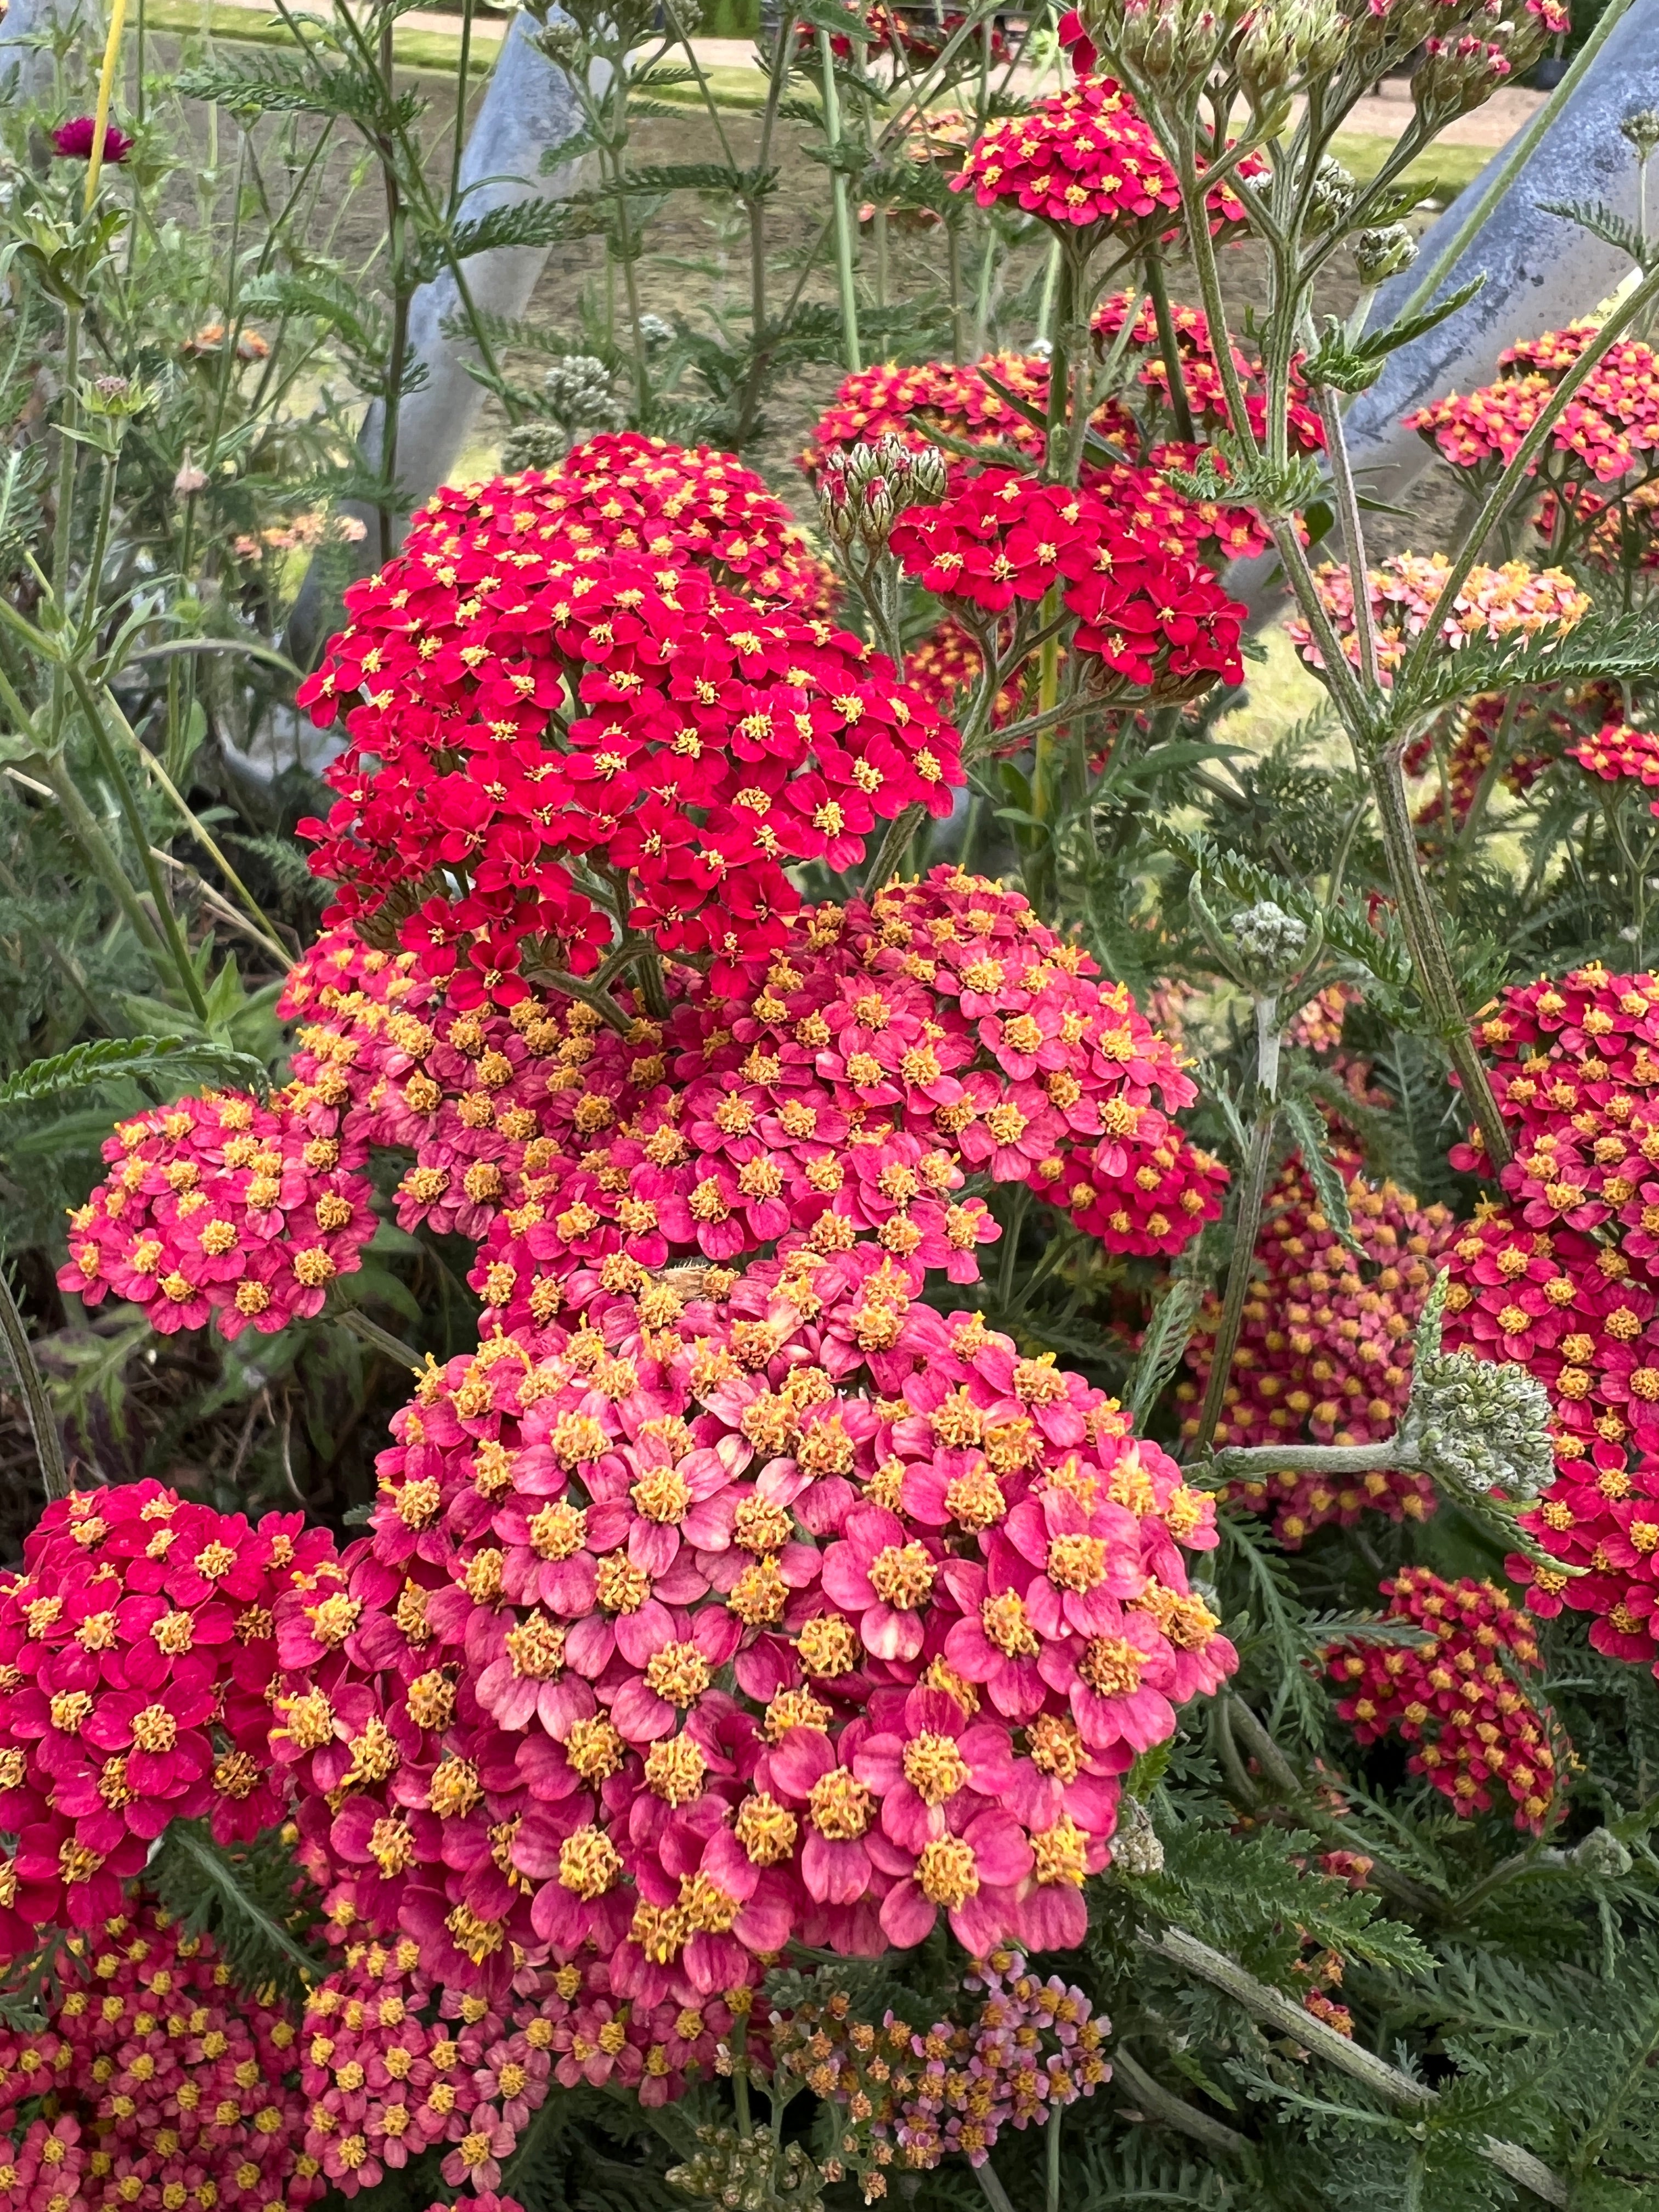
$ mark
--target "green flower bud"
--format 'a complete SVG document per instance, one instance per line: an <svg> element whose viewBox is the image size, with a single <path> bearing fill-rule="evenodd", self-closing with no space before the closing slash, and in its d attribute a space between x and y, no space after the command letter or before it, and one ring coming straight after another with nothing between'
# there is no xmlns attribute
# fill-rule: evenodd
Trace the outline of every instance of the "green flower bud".
<svg viewBox="0 0 1659 2212"><path fill-rule="evenodd" d="M1361 230L1353 247L1355 264L1362 283L1370 289L1413 265L1419 250L1413 234L1404 223Z"/></svg>
<svg viewBox="0 0 1659 2212"><path fill-rule="evenodd" d="M1575 1865L1584 1873L1594 1877L1618 1880L1630 1874L1634 1860L1626 1845L1605 1827L1597 1827L1584 1837L1570 1854Z"/></svg>

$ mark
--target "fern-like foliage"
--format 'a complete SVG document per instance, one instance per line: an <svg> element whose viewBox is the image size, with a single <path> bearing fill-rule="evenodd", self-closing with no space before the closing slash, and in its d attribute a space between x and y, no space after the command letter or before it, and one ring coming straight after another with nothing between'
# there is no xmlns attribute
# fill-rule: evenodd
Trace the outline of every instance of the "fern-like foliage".
<svg viewBox="0 0 1659 2212"><path fill-rule="evenodd" d="M91 1087L127 1083L154 1084L174 1091L203 1084L249 1090L263 1099L270 1090L269 1075L262 1062L248 1054L203 1041L176 1036L139 1036L96 1039L76 1045L64 1053L30 1063L0 1083L0 1109L42 1103Z"/></svg>
<svg viewBox="0 0 1659 2212"><path fill-rule="evenodd" d="M300 2002L307 1988L329 1972L331 1961L313 1934L319 1922L319 1901L313 1887L295 1866L291 1846L280 1830L267 1830L246 1846L217 1844L202 1821L173 1821L146 1871L146 1881L190 1933L210 1935L239 1985L248 1990L272 1987L292 2002Z"/></svg>

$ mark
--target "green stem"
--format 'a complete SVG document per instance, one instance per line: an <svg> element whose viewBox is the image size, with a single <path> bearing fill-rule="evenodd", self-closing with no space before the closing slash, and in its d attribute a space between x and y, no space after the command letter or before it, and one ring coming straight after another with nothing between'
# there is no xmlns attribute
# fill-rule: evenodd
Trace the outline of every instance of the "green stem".
<svg viewBox="0 0 1659 2212"><path fill-rule="evenodd" d="M1260 1228L1276 1122L1276 1109L1271 1103L1256 1116L1241 1183L1232 1254L1212 1351L1212 1363L1198 1428L1189 1455L1200 1458L1209 1452L1221 1413L1248 1296L1255 1244Z"/></svg>
<svg viewBox="0 0 1659 2212"><path fill-rule="evenodd" d="M110 781L130 835L138 852L177 980L197 1019L205 1026L209 1018L207 1004L181 927L169 898L131 783L112 740L98 700L82 671L71 660L65 671L88 724L100 763Z"/></svg>
<svg viewBox="0 0 1659 2212"><path fill-rule="evenodd" d="M1499 199L1524 169L1535 148L1588 72L1604 43L1626 12L1632 0L1608 0L1563 78L1524 128L1509 143L1491 180L1476 197L1450 240L1421 274L1410 296L1400 308L1396 319L1404 321L1426 305L1480 231Z"/></svg>
<svg viewBox="0 0 1659 2212"><path fill-rule="evenodd" d="M1374 621L1369 597L1369 574L1362 514L1344 434L1340 409L1335 392L1327 386L1319 392L1319 410L1326 434L1327 453L1350 580L1361 676L1372 693L1380 690L1381 681Z"/></svg>
<svg viewBox="0 0 1659 2212"><path fill-rule="evenodd" d="M20 1310L16 1304L3 1264L0 1264L0 1334L3 1334L33 1438L48 1501L67 1498L70 1488L59 1433Z"/></svg>
<svg viewBox="0 0 1659 2212"><path fill-rule="evenodd" d="M399 1337L380 1327L356 1308L344 1305L333 1309L333 1317L362 1341L400 1367L419 1374L423 1365L421 1355Z"/></svg>
<svg viewBox="0 0 1659 2212"><path fill-rule="evenodd" d="M1273 1445L1256 1447L1224 1447L1214 1454L1213 1464L1217 1476L1230 1482L1275 1473L1328 1473L1334 1475L1396 1468L1401 1462L1398 1439L1393 1437L1364 1445Z"/></svg>
<svg viewBox="0 0 1659 2212"><path fill-rule="evenodd" d="M984 2196L993 2212L1013 2212L1013 2207L1006 2191L988 2159L972 2170Z"/></svg>
<svg viewBox="0 0 1659 2212"><path fill-rule="evenodd" d="M1439 2091L1383 2060L1308 2013L1296 1999L1263 1984L1237 1963L1178 1927L1169 1927L1158 1935L1144 1934L1140 1940L1167 1964L1221 1990L1257 2019L1395 2104L1426 2114L1440 2105ZM1566 2182L1525 2148L1488 2136L1480 2140L1480 2154L1507 2176L1553 2206L1566 2208L1570 2199Z"/></svg>
<svg viewBox="0 0 1659 2212"><path fill-rule="evenodd" d="M163 981L170 978L172 965L165 944L145 912L102 828L85 802L61 755L42 756L27 765L50 787L64 813L70 831L94 872L110 893Z"/></svg>
<svg viewBox="0 0 1659 2212"><path fill-rule="evenodd" d="M1473 1042L1433 896L1423 878L1404 781L1403 757L1411 733L1407 730L1392 740L1372 764L1371 782L1389 875L1419 988L1449 1056L1462 1081L1466 1103L1478 1127L1490 1171L1495 1175L1510 1159L1512 1149L1486 1072Z"/></svg>
<svg viewBox="0 0 1659 2212"><path fill-rule="evenodd" d="M1240 1185L1231 1255L1200 1422L1189 1457L1203 1457L1210 1450L1221 1413L1243 1322L1271 1163L1277 1117L1277 1092L1282 1033L1276 996L1268 995L1255 1000L1258 1108Z"/></svg>
<svg viewBox="0 0 1659 2212"><path fill-rule="evenodd" d="M1168 376L1170 403L1179 441L1189 444L1194 441L1194 429L1165 280L1162 252L1154 246L1143 256L1148 295L1152 303L1159 344Z"/></svg>
<svg viewBox="0 0 1659 2212"><path fill-rule="evenodd" d="M455 111L451 153L450 179L447 202L447 221L453 225L459 209L459 177L466 131L466 115L470 90L470 62L476 0L464 0L459 59Z"/></svg>
<svg viewBox="0 0 1659 2212"><path fill-rule="evenodd" d="M848 179L840 165L841 125L838 89L835 76L833 51L829 32L820 29L817 35L822 76L825 137L832 163L833 210L838 289L842 330L844 365L855 374L863 368L858 320Z"/></svg>
<svg viewBox="0 0 1659 2212"><path fill-rule="evenodd" d="M1061 2174L1060 2149L1064 2106L1057 2103L1051 2108L1045 2127L1046 2148L1046 2184L1045 2212L1060 2212Z"/></svg>

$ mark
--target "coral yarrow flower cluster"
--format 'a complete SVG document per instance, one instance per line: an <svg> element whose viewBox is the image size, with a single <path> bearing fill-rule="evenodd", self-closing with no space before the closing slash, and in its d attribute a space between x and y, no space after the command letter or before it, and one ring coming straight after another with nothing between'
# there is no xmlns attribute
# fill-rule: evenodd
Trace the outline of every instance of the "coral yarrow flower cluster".
<svg viewBox="0 0 1659 2212"><path fill-rule="evenodd" d="M1046 453L1046 432L1030 415L1046 419L1049 392L1049 362L1044 356L993 354L965 365L939 362L903 365L883 362L848 374L821 415L799 463L810 474L816 474L829 454L893 435L916 447L927 447L942 434L959 443L1007 447L1040 462ZM1091 418L1091 430L1107 441L1133 452L1134 424L1115 401L1103 402ZM947 456L957 471L969 465L963 458Z"/></svg>
<svg viewBox="0 0 1659 2212"><path fill-rule="evenodd" d="M1299 1156L1288 1160L1269 1198L1256 1258L1260 1278L1252 1285L1215 1435L1220 1445L1368 1443L1393 1432L1410 1393L1413 1331L1454 1224L1444 1206L1424 1206L1391 1182L1369 1182L1354 1154L1339 1152L1336 1164L1346 1185L1352 1230L1364 1259L1348 1249L1325 1214ZM1233 1502L1274 1515L1276 1533L1291 1548L1328 1522L1352 1525L1366 1510L1419 1521L1434 1510L1434 1486L1421 1474L1374 1470L1360 1474L1281 1474L1233 1482L1223 1493ZM1220 1308L1212 1297L1199 1318L1188 1361L1195 1378L1176 1385L1187 1434L1194 1434Z"/></svg>
<svg viewBox="0 0 1659 2212"><path fill-rule="evenodd" d="M1550 631L1564 634L1577 625L1589 609L1589 598L1565 570L1553 568L1536 571L1514 560L1497 568L1475 566L1459 589L1441 623L1438 644L1452 652L1470 642L1536 636ZM1370 571L1370 599L1380 674L1386 684L1425 630L1450 574L1449 556L1395 555ZM1316 580L1322 604L1337 628L1346 657L1358 667L1360 650L1354 626L1352 589L1347 568L1338 564L1320 569ZM1298 616L1285 623L1286 633L1311 666L1323 666L1322 653L1306 622Z"/></svg>
<svg viewBox="0 0 1659 2212"><path fill-rule="evenodd" d="M647 932L660 948L732 962L776 942L799 900L785 871L791 863L836 854L914 803L943 815L962 776L957 734L884 660L848 632L737 597L702 570L570 540L520 485L488 486L442 541L424 539L347 594L352 620L299 696L325 726L344 709L349 745L326 773L340 796L325 823L306 825L319 846L313 865L342 887L331 916L389 932L415 951L424 973L449 975L457 1003L523 997L525 943L552 945L554 965L591 970L611 939L613 920ZM617 883L617 910L606 915L573 883L569 863L592 859Z"/></svg>
<svg viewBox="0 0 1659 2212"><path fill-rule="evenodd" d="M210 1936L188 1936L152 1899L140 1893L112 1910L88 1936L70 1937L58 1974L46 1978L43 2025L0 2028L0 2204L9 2212L295 2212L325 2192L321 2162L302 2145L305 2100L296 2083L297 2030L283 2004L238 1987Z"/></svg>
<svg viewBox="0 0 1659 2212"><path fill-rule="evenodd" d="M1404 418L1404 427L1419 431L1454 466L1494 477L1510 464L1553 398L1556 386L1596 336L1596 325L1583 321L1507 349L1500 356L1498 380L1466 396L1450 393ZM1553 424L1542 459L1547 473L1557 486L1587 478L1604 486L1653 465L1649 458L1659 449L1659 358L1645 343L1629 337L1609 347Z"/></svg>
<svg viewBox="0 0 1659 2212"><path fill-rule="evenodd" d="M1534 1622L1494 1583L1468 1579L1447 1583L1426 1568L1407 1568L1380 1586L1389 1601L1384 1620L1416 1623L1427 1632L1422 1644L1372 1644L1334 1646L1328 1656L1330 1676L1344 1692L1337 1710L1364 1745L1394 1731L1415 1748L1407 1762L1410 1771L1425 1776L1462 1818L1491 1809L1498 1785L1514 1804L1514 1826L1535 1836L1541 1832L1555 1796L1559 1760L1567 1747L1538 1697L1542 1671Z"/></svg>
<svg viewBox="0 0 1659 2212"><path fill-rule="evenodd" d="M369 1535L345 1555L345 1599L325 1646L296 1603L278 1618L287 1673L271 1741L296 1787L302 1829L326 1854L363 1931L412 1934L434 1979L495 1997L524 1960L570 1958L590 1942L609 1957L611 1991L633 2004L691 2003L757 1979L763 1958L792 1940L855 1954L920 1943L942 1914L975 1955L1007 1939L1048 1949L1082 1940L1084 1881L1107 1861L1121 1772L1174 1728L1174 1705L1229 1672L1234 1654L1187 1577L1182 1548L1213 1543L1212 1509L1104 1395L961 1313L945 1318L922 1301L923 1269L865 1244L831 1258L804 1251L685 1300L672 1277L623 1297L578 1274L583 1326L501 1335L428 1377L394 1425Z"/></svg>
<svg viewBox="0 0 1659 2212"><path fill-rule="evenodd" d="M280 1595L325 1616L335 1546L326 1529L303 1530L300 1516L268 1515L257 1524L182 1500L152 1480L55 1500L25 1542L22 1568L0 1585L0 1826L17 1838L15 1854L0 1863L0 1953L15 1959L28 1950L39 1927L91 1928L122 1910L123 1882L143 1869L149 1847L173 1819L209 1816L220 1839L246 1838L280 1816L265 1752L268 1687L277 1666L273 1609Z"/></svg>

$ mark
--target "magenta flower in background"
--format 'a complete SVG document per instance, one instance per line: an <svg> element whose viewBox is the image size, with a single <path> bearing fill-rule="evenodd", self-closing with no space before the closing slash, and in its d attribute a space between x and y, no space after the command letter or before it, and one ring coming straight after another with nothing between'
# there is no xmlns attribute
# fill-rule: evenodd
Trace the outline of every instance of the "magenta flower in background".
<svg viewBox="0 0 1659 2212"><path fill-rule="evenodd" d="M96 118L84 115L67 120L52 132L52 143L58 156L90 160L95 139ZM134 143L132 137L112 124L105 131L102 158L105 163L118 165L125 161Z"/></svg>

